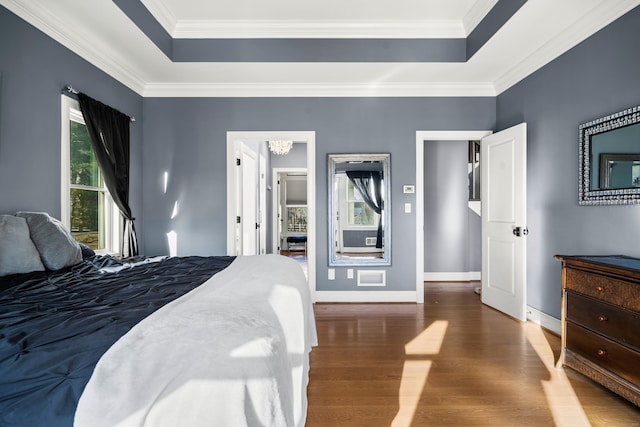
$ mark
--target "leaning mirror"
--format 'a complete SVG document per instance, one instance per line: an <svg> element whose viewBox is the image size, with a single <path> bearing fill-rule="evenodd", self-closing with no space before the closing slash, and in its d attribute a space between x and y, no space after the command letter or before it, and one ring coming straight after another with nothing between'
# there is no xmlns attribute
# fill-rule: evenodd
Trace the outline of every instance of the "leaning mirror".
<svg viewBox="0 0 640 427"><path fill-rule="evenodd" d="M640 204L640 107L635 107L584 124L579 127L580 142L579 175L579 205L599 205Z"/></svg>
<svg viewBox="0 0 640 427"><path fill-rule="evenodd" d="M328 156L329 237L329 266L354 265L391 265L391 249L390 210L386 208L390 205L390 154L333 154Z"/></svg>

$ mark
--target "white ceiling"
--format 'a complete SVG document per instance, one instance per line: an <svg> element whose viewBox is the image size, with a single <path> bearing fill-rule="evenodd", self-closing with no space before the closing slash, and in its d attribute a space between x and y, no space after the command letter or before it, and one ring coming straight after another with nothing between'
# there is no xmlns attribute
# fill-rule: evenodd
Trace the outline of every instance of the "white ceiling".
<svg viewBox="0 0 640 427"><path fill-rule="evenodd" d="M279 0L264 1L254 0L220 0L214 1L192 0L141 0L172 37L248 37L257 36L282 37L291 36L294 32L303 37L465 37L499 0L385 0L327 0L321 1Z"/></svg>
<svg viewBox="0 0 640 427"><path fill-rule="evenodd" d="M0 0L1 4L70 49L143 96L480 96L497 95L639 4L640 0L529 0L469 61L462 63L224 63L175 63L165 56L111 0ZM325 0L321 2L305 0L143 0L141 1L173 38L278 37L307 38L465 38L498 0Z"/></svg>

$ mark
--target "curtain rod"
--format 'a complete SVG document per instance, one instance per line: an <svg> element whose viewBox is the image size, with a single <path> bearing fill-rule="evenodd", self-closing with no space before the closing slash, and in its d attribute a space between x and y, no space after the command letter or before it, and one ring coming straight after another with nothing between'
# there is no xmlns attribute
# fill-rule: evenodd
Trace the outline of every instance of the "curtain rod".
<svg viewBox="0 0 640 427"><path fill-rule="evenodd" d="M64 89L69 93L76 95L80 94L79 93L78 91L74 89L71 85L67 84ZM136 122L136 121L135 117L130 117L130 121L132 122Z"/></svg>

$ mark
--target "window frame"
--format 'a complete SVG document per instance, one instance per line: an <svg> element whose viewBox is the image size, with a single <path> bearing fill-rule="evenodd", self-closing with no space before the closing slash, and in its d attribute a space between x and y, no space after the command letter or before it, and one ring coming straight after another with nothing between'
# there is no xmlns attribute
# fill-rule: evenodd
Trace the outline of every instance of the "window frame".
<svg viewBox="0 0 640 427"><path fill-rule="evenodd" d="M335 178L337 178L339 183L339 192L338 192L340 207L340 212L347 212L348 214L346 218L340 218L343 230L372 230L378 228L379 215L369 207L363 199L351 198L349 196L349 188L352 187L354 196L358 190L353 185L346 174L341 174ZM362 203L366 209L370 211L373 219L372 224L355 224L355 217L353 207L354 203Z"/></svg>
<svg viewBox="0 0 640 427"><path fill-rule="evenodd" d="M63 94L61 98L61 222L70 232L71 228L71 199L70 194L72 188L93 190L97 188L104 192L103 218L104 230L104 249L94 250L98 254L120 254L123 229L122 217L106 186L98 187L89 187L81 185L71 185L70 178L71 155L70 150L70 141L71 137L70 120L85 124L78 101Z"/></svg>

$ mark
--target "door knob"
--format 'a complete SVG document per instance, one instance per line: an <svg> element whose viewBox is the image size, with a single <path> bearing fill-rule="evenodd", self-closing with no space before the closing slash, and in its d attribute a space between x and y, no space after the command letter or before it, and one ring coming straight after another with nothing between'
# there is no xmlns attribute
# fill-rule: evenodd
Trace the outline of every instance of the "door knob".
<svg viewBox="0 0 640 427"><path fill-rule="evenodd" d="M525 227L523 228L519 226L515 226L517 227L513 227L513 234L518 237L528 235L528 228Z"/></svg>

